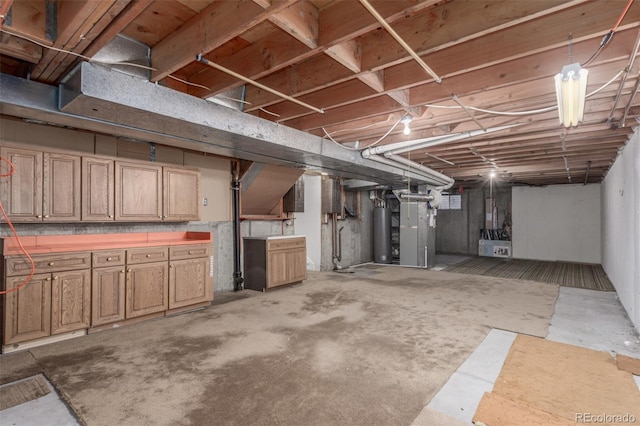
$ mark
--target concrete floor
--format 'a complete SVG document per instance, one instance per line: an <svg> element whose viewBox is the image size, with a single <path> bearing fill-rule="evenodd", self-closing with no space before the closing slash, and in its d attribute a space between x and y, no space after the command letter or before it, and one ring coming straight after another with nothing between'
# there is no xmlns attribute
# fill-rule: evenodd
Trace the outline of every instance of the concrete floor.
<svg viewBox="0 0 640 426"><path fill-rule="evenodd" d="M304 359L301 370L296 368L298 356L311 357L310 369L327 378L337 374L353 381L364 375L365 382L356 386L365 386L369 371L362 366L370 362L363 358L358 362L350 364L348 357L366 356L357 352L365 340L375 339L372 349L392 356L381 360L390 366L379 365L372 373L379 377L389 373L390 384L381 386L374 381L368 382L375 392L388 391L400 397L387 402L401 404L404 389L414 395L413 402L401 407L402 415L391 406L382 409L393 416L364 419L370 423L387 424L390 419L400 420L398 424L429 425L469 425L483 392L491 390L516 334L511 331L487 328L483 338L477 333L482 327L465 336L457 321L471 313L469 324L490 323L477 308L483 306L482 296L497 308L508 311L508 306L499 302L505 287L492 294L481 294L510 281L486 279L460 289L447 299L448 286L454 287L467 278L453 274L405 268L385 268L381 269L355 269L353 274L317 274L301 285L264 294L253 292L229 293L216 296L216 304L203 312L210 326L221 327L220 319L238 321L240 315L270 321L267 327L252 328L249 336L255 345L266 347L274 356L285 347L290 351L287 357L266 358L270 361L284 362L284 370L275 374L296 375L295 381L285 380L286 390L268 381L276 379L267 373L266 386L249 381L242 392L253 392L261 386L282 392L299 392L303 377L296 376L310 367ZM581 346L640 357L640 340L614 293L566 288L560 288L548 331L548 339ZM79 423L53 391L45 397L0 412L0 424L33 425L52 424L71 425ZM95 345L116 337L120 339L138 336L137 331L150 334L174 321L172 327L193 324L188 314L177 318L163 320L106 333L102 342L88 342L92 337L76 339L79 347L70 341L57 344L60 350L32 350L31 356L47 365L52 353L60 352L61 359L70 357L64 352L83 350L94 356L115 357L113 352L97 353ZM106 385L94 384L76 395L69 382L100 376L100 364L84 364L84 358L75 357L66 371L57 367L49 371L53 381L69 391L65 396L77 405L86 392L94 392ZM223 346L231 353L226 355L242 357L247 349L251 355L248 360L259 369L248 369L249 364L242 366L247 375L264 376L267 364L261 363L262 352L240 346L237 334L232 337L232 345ZM312 326L311 341L291 329L284 332L285 342L278 335L285 323L267 317L278 316L282 304L289 305L288 316ZM414 323L402 328L389 328L390 336L378 328L391 325L398 313L407 310ZM447 322L444 318L454 306L454 299L465 293L473 304L458 306L458 313ZM423 328L421 323L436 313L437 304L450 306L435 323ZM399 307L400 311L392 310L376 320L385 310L378 304L381 298ZM324 391L350 393L351 389L336 382ZM529 289L515 279L512 284L530 302ZM304 411L314 401L300 395L297 408ZM263 423L295 424L288 418L265 418ZM413 366L407 370L406 361L396 365L397 354L405 354ZM443 329L446 340L435 340L433 326ZM383 338L395 342L401 350L396 354L394 346L381 345ZM416 408L416 394L424 398L422 411ZM293 352L295 340L302 342L302 353ZM422 361L420 353L433 352L436 346L442 347ZM324 424L336 424L337 418L330 418L323 419ZM322 324L330 325L329 334L318 328ZM339 326L342 318L346 319L345 335ZM429 385L440 383L432 392L424 391ZM416 314L424 310L427 314L421 321ZM456 346L456 351L449 351L444 345ZM75 378L62 377L74 371ZM186 360L177 358L175 362L182 365ZM384 404L386 399L370 401ZM434 367L439 373L427 373ZM30 370L20 365L19 371ZM404 297L396 292L404 290ZM100 420L94 424L108 424ZM235 333L243 333L235 327ZM186 379L180 375L179 382Z"/></svg>

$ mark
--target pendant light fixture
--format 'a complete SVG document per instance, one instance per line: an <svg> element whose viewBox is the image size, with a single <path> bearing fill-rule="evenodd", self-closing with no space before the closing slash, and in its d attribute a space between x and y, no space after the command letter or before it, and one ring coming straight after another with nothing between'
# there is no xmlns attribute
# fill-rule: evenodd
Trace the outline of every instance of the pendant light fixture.
<svg viewBox="0 0 640 426"><path fill-rule="evenodd" d="M573 63L563 67L560 73L555 76L555 81L558 109L560 123L567 127L577 126L583 119L587 84L588 70L582 68L579 63Z"/></svg>

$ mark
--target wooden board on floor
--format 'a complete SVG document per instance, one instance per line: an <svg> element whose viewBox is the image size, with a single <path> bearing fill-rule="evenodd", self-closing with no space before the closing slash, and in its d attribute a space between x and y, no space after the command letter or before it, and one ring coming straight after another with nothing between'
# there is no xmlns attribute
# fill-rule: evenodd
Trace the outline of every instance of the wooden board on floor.
<svg viewBox="0 0 640 426"><path fill-rule="evenodd" d="M617 354L616 358L616 362L618 369L628 372L632 374L640 376L640 359L634 358L619 354Z"/></svg>
<svg viewBox="0 0 640 426"><path fill-rule="evenodd" d="M486 392L481 400L477 410L473 418L474 424L482 424L490 426L504 426L517 425L540 426L574 426L575 422L537 409L533 407L505 398L494 393L490 393Z"/></svg>
<svg viewBox="0 0 640 426"><path fill-rule="evenodd" d="M5 385L0 388L0 411L37 399L50 393L50 390L43 376L39 375L21 381Z"/></svg>
<svg viewBox="0 0 640 426"><path fill-rule="evenodd" d="M493 390L495 394L575 422L579 413L606 413L610 415L630 415L640 418L640 392L630 373L618 370L615 361L608 353L527 336L519 335L514 342Z"/></svg>

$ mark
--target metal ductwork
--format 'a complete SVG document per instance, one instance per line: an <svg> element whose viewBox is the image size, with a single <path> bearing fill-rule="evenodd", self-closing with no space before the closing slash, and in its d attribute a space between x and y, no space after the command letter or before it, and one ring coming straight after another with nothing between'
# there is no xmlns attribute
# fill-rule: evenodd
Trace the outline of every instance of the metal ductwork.
<svg viewBox="0 0 640 426"><path fill-rule="evenodd" d="M167 88L135 76L127 75L100 65L82 62L65 80L59 88L0 73L0 114L51 124L144 141L148 141L230 157L272 164L326 171L332 175L381 183L392 186L403 186L407 177L419 183L430 183L423 175L394 164L383 164L365 159L357 152L344 149L325 139Z"/></svg>

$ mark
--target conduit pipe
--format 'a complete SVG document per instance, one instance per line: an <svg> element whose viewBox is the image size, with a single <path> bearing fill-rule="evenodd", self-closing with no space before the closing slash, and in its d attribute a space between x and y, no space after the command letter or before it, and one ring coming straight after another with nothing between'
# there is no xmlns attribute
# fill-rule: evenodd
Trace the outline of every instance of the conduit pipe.
<svg viewBox="0 0 640 426"><path fill-rule="evenodd" d="M495 132L523 125L522 123L495 127L484 130L477 130L449 135L432 137L401 142L369 148L363 150L363 157L365 157L365 152L368 154L382 154L388 152L392 154L398 154L417 149L422 149L467 138Z"/></svg>
<svg viewBox="0 0 640 426"><path fill-rule="evenodd" d="M444 190L452 187L455 181L451 178L440 174L417 163L413 162L409 165L394 161L382 156L369 154L365 155L363 153L363 157L379 163L398 168L415 175L425 180L428 185L434 186L433 189ZM447 179L439 178L436 174L443 176Z"/></svg>
<svg viewBox="0 0 640 426"><path fill-rule="evenodd" d="M635 58L640 48L640 29L638 35L627 66L625 69L626 71L621 81L617 92L615 97L613 106L607 120L609 123L612 119L614 114L619 100L625 85L630 72L633 68Z"/></svg>
<svg viewBox="0 0 640 426"><path fill-rule="evenodd" d="M285 94L244 76L218 64L210 61L202 56L202 54L196 55L196 60L210 67L223 72L233 77L255 86L270 93L319 113L324 113L323 110L301 101L291 96Z"/></svg>

